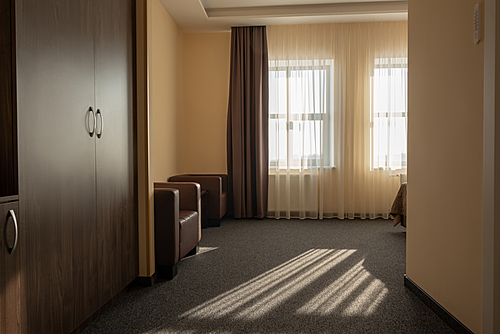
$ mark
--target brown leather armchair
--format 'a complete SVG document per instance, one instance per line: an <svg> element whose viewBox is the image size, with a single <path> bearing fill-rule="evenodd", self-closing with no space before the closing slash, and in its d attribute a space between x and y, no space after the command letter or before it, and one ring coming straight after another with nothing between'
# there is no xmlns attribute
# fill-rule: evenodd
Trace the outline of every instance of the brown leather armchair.
<svg viewBox="0 0 500 334"><path fill-rule="evenodd" d="M169 182L195 182L200 184L202 190L208 190L208 210L209 226L220 226L220 220L227 212L228 202L227 187L228 185L227 174L182 174L173 176L168 179Z"/></svg>
<svg viewBox="0 0 500 334"><path fill-rule="evenodd" d="M200 185L192 182L154 182L154 210L155 232L155 251L156 271L159 278L173 279L177 273L177 264L184 256L197 254L198 248L198 244L201 239L201 222Z"/></svg>

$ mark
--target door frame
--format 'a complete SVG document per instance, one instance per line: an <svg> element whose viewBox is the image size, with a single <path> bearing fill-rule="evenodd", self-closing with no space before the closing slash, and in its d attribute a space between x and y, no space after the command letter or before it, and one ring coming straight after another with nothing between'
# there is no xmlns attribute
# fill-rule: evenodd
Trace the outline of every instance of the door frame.
<svg viewBox="0 0 500 334"><path fill-rule="evenodd" d="M497 0L485 0L484 5L484 85L483 126L483 259L482 334L500 333L500 316L495 319L494 314L500 314L500 173L500 5L497 5Z"/></svg>

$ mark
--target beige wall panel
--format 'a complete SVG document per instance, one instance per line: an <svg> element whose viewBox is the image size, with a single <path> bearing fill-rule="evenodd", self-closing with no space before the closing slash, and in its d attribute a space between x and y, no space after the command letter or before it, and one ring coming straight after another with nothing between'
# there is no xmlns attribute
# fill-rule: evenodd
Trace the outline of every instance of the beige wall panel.
<svg viewBox="0 0 500 334"><path fill-rule="evenodd" d="M179 137L181 132L179 124L182 111L182 84L183 36L179 28L162 5L159 0L152 0L152 24L150 76L150 142L151 148L152 182L165 180L170 176L179 172L180 168L179 155L181 142Z"/></svg>
<svg viewBox="0 0 500 334"><path fill-rule="evenodd" d="M473 11L476 0L448 0L444 1L422 0L409 0L409 96L408 187L407 270L407 276L475 333L481 333L482 271L482 224L483 70L483 43L473 44Z"/></svg>
<svg viewBox="0 0 500 334"><path fill-rule="evenodd" d="M182 164L182 173L226 173L226 127L229 86L230 48L230 32L225 33L191 34L184 34L184 62L183 66L184 94L184 111L182 115L182 148L180 153Z"/></svg>

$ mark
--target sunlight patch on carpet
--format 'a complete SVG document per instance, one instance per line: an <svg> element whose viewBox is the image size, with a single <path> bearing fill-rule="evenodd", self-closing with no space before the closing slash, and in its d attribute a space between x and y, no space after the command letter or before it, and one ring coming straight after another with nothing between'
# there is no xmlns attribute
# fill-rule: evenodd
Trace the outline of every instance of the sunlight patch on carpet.
<svg viewBox="0 0 500 334"><path fill-rule="evenodd" d="M229 316L241 320L255 320L268 313L307 287L312 283L327 273L340 263L350 257L357 250L347 249L338 250L328 249L312 249L272 269L241 285L186 312L179 317L184 318L207 319L215 319Z"/></svg>
<svg viewBox="0 0 500 334"><path fill-rule="evenodd" d="M363 315L367 316L373 313L388 293L388 290L382 281L373 277L363 266L364 260L361 260L307 303L296 312L300 314L312 314L327 315L337 311L342 306L341 315L348 316Z"/></svg>
<svg viewBox="0 0 500 334"><path fill-rule="evenodd" d="M205 253L216 250L219 248L217 247L202 247L200 246L198 250L197 255Z"/></svg>

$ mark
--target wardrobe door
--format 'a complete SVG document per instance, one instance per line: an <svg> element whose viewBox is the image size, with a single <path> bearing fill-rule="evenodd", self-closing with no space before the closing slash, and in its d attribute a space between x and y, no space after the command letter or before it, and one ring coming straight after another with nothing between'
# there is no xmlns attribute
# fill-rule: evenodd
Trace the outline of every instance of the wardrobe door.
<svg viewBox="0 0 500 334"><path fill-rule="evenodd" d="M96 1L96 12L95 59L96 63L95 80L97 117L96 136L97 217L99 224L99 236L102 246L100 253L103 264L99 279L103 298L107 301L134 280L138 273L137 222L134 175L135 171L134 156L135 139L134 122L134 56L133 35L134 29L133 18L135 14L135 0L110 0L108 1Z"/></svg>
<svg viewBox="0 0 500 334"><path fill-rule="evenodd" d="M89 107L94 105L94 59L92 13L91 2L84 0L16 0L17 39L17 65L19 140L19 184L20 219L26 231L22 239L25 266L22 281L26 311L26 333L69 333L96 309L97 291L93 288L97 283L96 254L88 251L97 248L96 232L95 169L95 137L90 136L91 130L88 125Z"/></svg>

